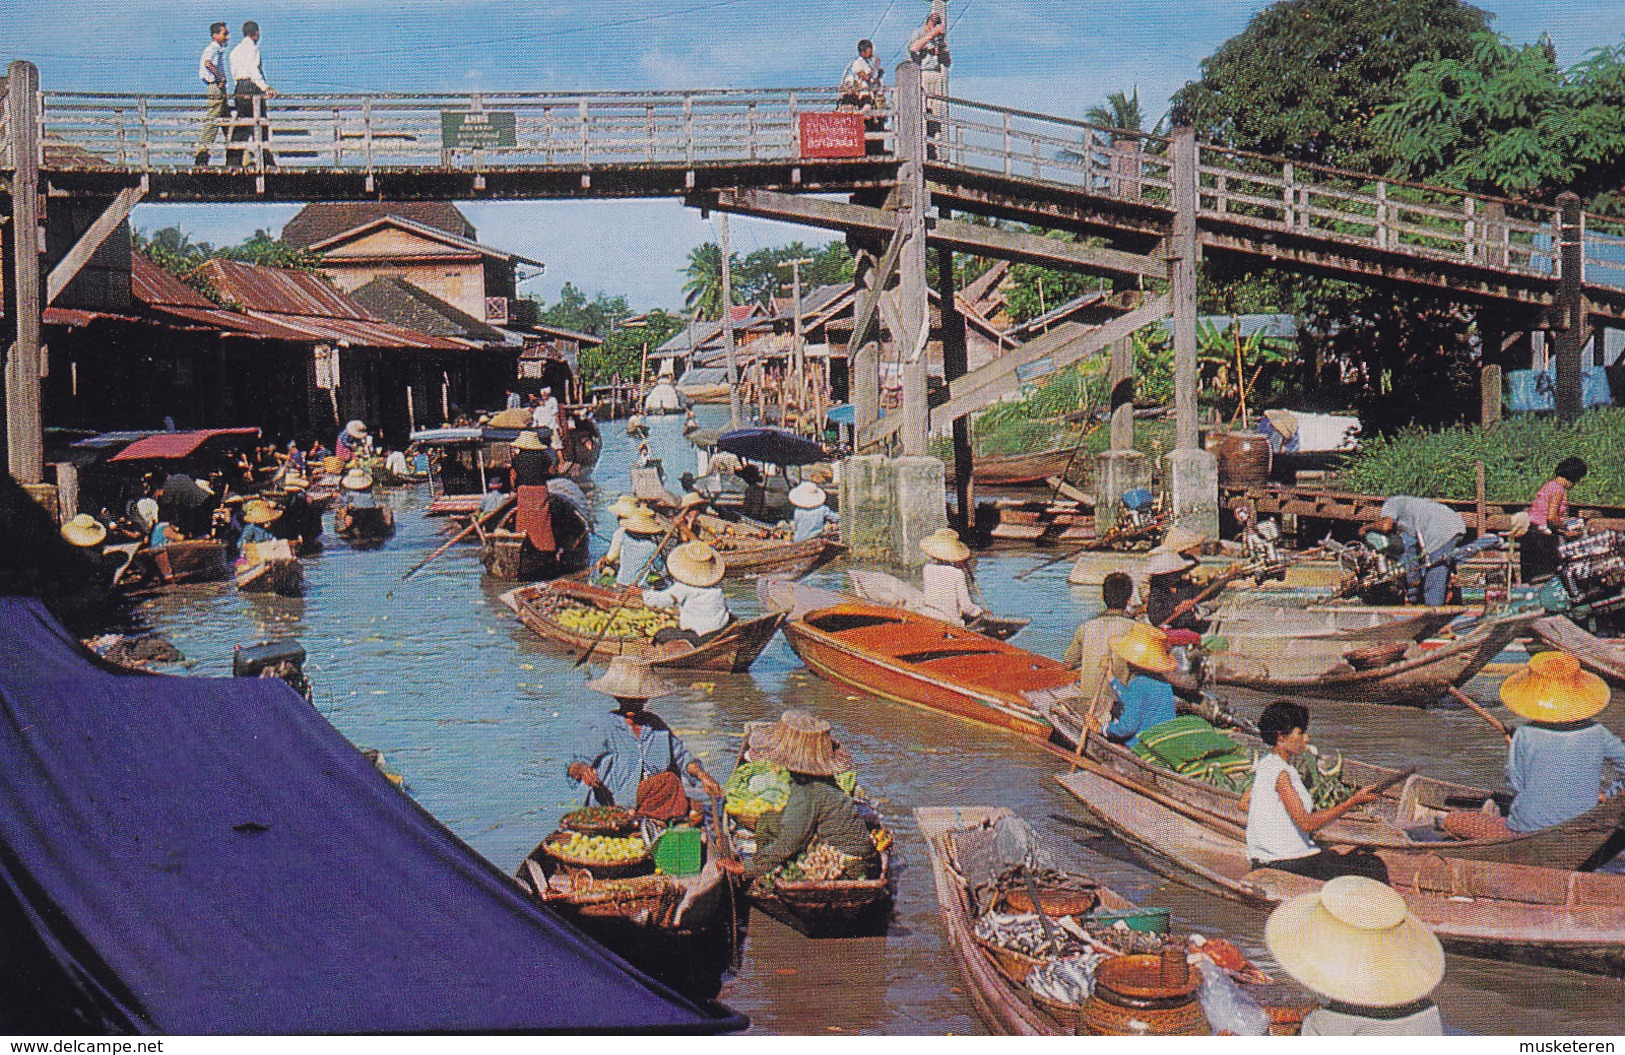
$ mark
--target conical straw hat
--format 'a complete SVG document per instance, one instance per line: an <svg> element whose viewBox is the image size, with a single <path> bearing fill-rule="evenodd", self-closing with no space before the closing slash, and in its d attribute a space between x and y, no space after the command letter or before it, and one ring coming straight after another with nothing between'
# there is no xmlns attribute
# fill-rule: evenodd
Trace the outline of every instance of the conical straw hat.
<svg viewBox="0 0 1625 1055"><path fill-rule="evenodd" d="M1415 1002L1430 993L1444 977L1444 963L1441 942L1409 912L1403 898L1388 885L1359 876L1343 876L1327 881L1319 891L1294 898L1276 909L1265 925L1265 943L1283 969L1309 989L1335 1000L1363 1007L1392 1007Z"/></svg>
<svg viewBox="0 0 1625 1055"><path fill-rule="evenodd" d="M350 420L345 427L345 433L354 438L359 438L367 434L367 427L361 420Z"/></svg>
<svg viewBox="0 0 1625 1055"><path fill-rule="evenodd" d="M679 504L679 510L685 510L697 507L702 506L707 504L707 499L702 495L696 492L689 492L684 494Z"/></svg>
<svg viewBox="0 0 1625 1055"><path fill-rule="evenodd" d="M645 507L640 506L622 520L621 525L628 532L640 534L659 534L665 530L665 526L660 519Z"/></svg>
<svg viewBox="0 0 1625 1055"><path fill-rule="evenodd" d="M1299 421L1295 414L1288 410L1274 409L1263 412L1264 416L1275 430L1280 433L1284 440L1290 441L1297 433L1299 429Z"/></svg>
<svg viewBox="0 0 1625 1055"><path fill-rule="evenodd" d="M1141 569L1143 576L1151 576L1182 573L1195 566L1196 562L1177 552L1166 550L1152 553Z"/></svg>
<svg viewBox="0 0 1625 1055"><path fill-rule="evenodd" d="M271 523L282 515L281 511L269 503L262 500L251 500L243 506L243 519L249 523L261 525Z"/></svg>
<svg viewBox="0 0 1625 1055"><path fill-rule="evenodd" d="M682 545L673 550L667 560L667 569L672 578L691 586L702 588L714 586L725 576L725 565L719 554L704 542L694 541Z"/></svg>
<svg viewBox="0 0 1625 1055"><path fill-rule="evenodd" d="M823 489L811 481L803 481L789 491L788 498L791 504L799 508L810 509L825 504L827 497Z"/></svg>
<svg viewBox="0 0 1625 1055"><path fill-rule="evenodd" d="M643 508L642 504L632 494L622 494L617 499L614 504L609 507L610 511L620 519L625 519L630 516L636 511Z"/></svg>
<svg viewBox="0 0 1625 1055"><path fill-rule="evenodd" d="M617 655L611 661L609 669L604 676L586 683L588 688L617 698L647 700L673 692L673 686L661 679L645 661Z"/></svg>
<svg viewBox="0 0 1625 1055"><path fill-rule="evenodd" d="M93 547L101 544L106 539L107 529L89 514L79 513L59 529L62 537L75 546L83 548Z"/></svg>
<svg viewBox="0 0 1625 1055"><path fill-rule="evenodd" d="M957 532L944 528L935 532L921 541L919 545L920 550L931 558L951 563L957 563L968 559L971 554L970 550L959 538Z"/></svg>
<svg viewBox="0 0 1625 1055"><path fill-rule="evenodd" d="M831 776L852 768L849 757L844 757L831 735L829 723L802 710L788 710L783 713L779 722L773 727L766 758L793 772L817 776Z"/></svg>
<svg viewBox="0 0 1625 1055"><path fill-rule="evenodd" d="M1583 670L1575 657L1565 652L1549 651L1533 655L1526 666L1505 680L1500 688L1500 698L1509 709L1522 717L1546 723L1562 723L1590 718L1604 710L1609 703L1609 690L1605 681L1596 675Z"/></svg>
<svg viewBox="0 0 1625 1055"><path fill-rule="evenodd" d="M526 430L519 433L513 444L514 449L537 451L544 449L538 434L530 430Z"/></svg>
<svg viewBox="0 0 1625 1055"><path fill-rule="evenodd" d="M342 485L346 490L359 491L370 490L374 484L373 477L364 470L357 468L348 471L342 479Z"/></svg>
<svg viewBox="0 0 1625 1055"><path fill-rule="evenodd" d="M1117 656L1136 667L1158 674L1168 673L1177 668L1178 664L1168 651L1168 636L1164 631L1143 623L1135 623L1125 635L1111 638L1108 645Z"/></svg>

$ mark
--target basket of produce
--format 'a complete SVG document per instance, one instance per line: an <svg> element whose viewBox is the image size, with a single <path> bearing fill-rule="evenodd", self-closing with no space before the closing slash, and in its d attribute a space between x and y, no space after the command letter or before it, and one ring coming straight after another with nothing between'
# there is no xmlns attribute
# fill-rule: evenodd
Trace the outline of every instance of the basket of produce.
<svg viewBox="0 0 1625 1055"><path fill-rule="evenodd" d="M975 940L993 961L995 965L1005 976L1018 985L1023 985L1031 970L1044 964L1045 960L1030 957L978 936Z"/></svg>
<svg viewBox="0 0 1625 1055"><path fill-rule="evenodd" d="M790 779L787 771L765 759L741 763L729 777L724 787L725 812L744 828L754 830L763 813L782 811L789 798Z"/></svg>
<svg viewBox="0 0 1625 1055"><path fill-rule="evenodd" d="M585 870L596 878L613 878L633 875L651 870L652 864L648 846L640 836L585 835L579 832L558 832L544 840L543 847L548 856L563 865Z"/></svg>
<svg viewBox="0 0 1625 1055"><path fill-rule="evenodd" d="M1357 670L1369 670L1387 666L1399 661L1404 657L1407 647L1406 642L1387 642L1364 646L1347 651L1342 655L1346 662Z"/></svg>
<svg viewBox="0 0 1625 1055"><path fill-rule="evenodd" d="M677 626L677 616L664 610L627 605L614 612L587 605L562 604L547 613L554 622L573 634L588 636L603 635L610 638L640 638L652 640L659 630Z"/></svg>
<svg viewBox="0 0 1625 1055"><path fill-rule="evenodd" d="M1195 992L1200 982L1200 974L1187 968L1179 973L1182 977L1171 977L1166 968L1164 956L1155 954L1136 954L1108 958L1096 968L1095 975L1099 992L1118 1005L1151 1009L1182 1004ZM1181 951L1177 962L1183 967L1185 957Z"/></svg>
<svg viewBox="0 0 1625 1055"><path fill-rule="evenodd" d="M1009 914L989 911L978 919L973 927L973 937L989 955L1004 974L1018 984L1023 984L1031 970L1051 959L1072 956L1087 950L1082 942L1052 924L1048 929L1036 914Z"/></svg>
<svg viewBox="0 0 1625 1055"><path fill-rule="evenodd" d="M561 829L584 834L617 835L630 831L636 824L634 811L624 807L599 805L579 809L566 814L560 821Z"/></svg>

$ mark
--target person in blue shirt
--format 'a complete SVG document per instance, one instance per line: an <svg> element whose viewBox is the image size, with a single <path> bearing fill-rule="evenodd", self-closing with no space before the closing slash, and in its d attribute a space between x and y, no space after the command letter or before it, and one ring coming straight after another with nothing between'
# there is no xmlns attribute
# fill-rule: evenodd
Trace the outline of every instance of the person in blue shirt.
<svg viewBox="0 0 1625 1055"><path fill-rule="evenodd" d="M1176 717L1174 689L1165 678L1177 668L1177 663L1169 651L1167 633L1145 623L1135 623L1125 635L1111 639L1110 649L1130 667L1127 683L1113 677L1108 684L1121 710L1103 730L1108 739L1133 747L1142 732Z"/></svg>
<svg viewBox="0 0 1625 1055"><path fill-rule="evenodd" d="M622 496L613 508L621 521L611 541L610 548L597 564L601 572L611 567L615 569L614 586L639 585L645 569L656 563L654 559L659 548L666 528L654 514L631 496Z"/></svg>
<svg viewBox="0 0 1625 1055"><path fill-rule="evenodd" d="M263 500L255 499L246 503L242 511L242 516L245 526L238 540L240 546L256 543L265 543L275 541L276 537L268 526L281 516L281 511Z"/></svg>
<svg viewBox="0 0 1625 1055"><path fill-rule="evenodd" d="M789 491L788 498L794 508L793 519L793 542L803 542L823 534L827 526L839 526L841 517L827 507L827 496L821 487L811 481L804 481Z"/></svg>
<svg viewBox="0 0 1625 1055"><path fill-rule="evenodd" d="M1527 666L1506 679L1500 690L1501 700L1512 712L1529 720L1511 735L1506 772L1515 796L1506 817L1480 811L1448 813L1439 826L1457 838L1494 838L1561 825L1595 808L1604 789L1605 766L1612 766L1617 776L1625 776L1625 742L1593 719L1609 705L1609 688L1602 678L1583 670L1575 656L1552 650L1532 656Z"/></svg>

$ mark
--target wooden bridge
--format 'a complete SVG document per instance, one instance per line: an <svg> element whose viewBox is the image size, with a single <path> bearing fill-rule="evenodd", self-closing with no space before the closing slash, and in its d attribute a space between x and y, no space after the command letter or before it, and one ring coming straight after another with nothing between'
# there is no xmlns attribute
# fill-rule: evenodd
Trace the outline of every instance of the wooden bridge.
<svg viewBox="0 0 1625 1055"><path fill-rule="evenodd" d="M805 116L834 110L838 92L828 88L636 93L325 94L278 96L267 109L229 120L213 146L218 157L235 126L270 137L232 144L245 152L236 168L194 166L203 114L201 96L43 91L30 63L12 63L0 119L0 177L6 181L6 286L16 350L7 360L7 393L27 386L39 314L138 201L483 200L676 196L692 205L844 231L858 247L863 283L852 348L854 398L862 443L876 446L900 435L905 452L922 454L930 428L945 428L1034 378L1101 351L1161 316L1174 315L1177 433L1180 447L1196 447L1195 266L1201 255L1221 256L1430 295L1476 307L1498 332L1545 329L1557 334L1560 410L1578 412L1580 356L1593 326L1625 321L1625 220L1582 213L1576 200L1543 206L1307 165L1198 142L1189 131L1155 137L961 98L925 99L913 64L898 67L891 111L872 114L866 150L842 157L815 157L801 136ZM963 252L1154 281L1139 307L1103 327L1064 325L968 374L950 310L944 347L950 397L937 407L926 406L923 356L928 330L925 264L928 245L943 254ZM11 233L42 225L41 203L64 193L106 202L104 213L47 272ZM886 323L905 374L904 412L878 421L879 319ZM14 473L20 442L38 427L37 380L33 409L10 396L9 433ZM1045 237L960 218L1018 220L1072 237ZM951 265L945 273L942 304L953 305ZM18 478L39 478L32 464Z"/></svg>

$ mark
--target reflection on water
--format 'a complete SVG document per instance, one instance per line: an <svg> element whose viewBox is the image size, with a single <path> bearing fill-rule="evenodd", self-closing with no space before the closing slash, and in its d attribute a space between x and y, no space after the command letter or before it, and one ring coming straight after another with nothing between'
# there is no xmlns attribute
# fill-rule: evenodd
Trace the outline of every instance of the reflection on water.
<svg viewBox="0 0 1625 1055"><path fill-rule="evenodd" d="M238 594L221 584L184 588L144 603L142 613L189 657L197 674L229 675L232 644L273 636L296 635L307 649L318 709L352 742L381 750L421 804L505 872L512 870L573 802L562 771L578 733L610 701L582 687L596 664L581 668L520 626L498 599L503 587L484 581L474 546L458 546L403 584L401 574L442 542L443 522L421 516L427 494L421 489L390 492L399 531L382 549L360 553L335 540L308 562L306 598ZM752 918L740 973L726 984L721 999L751 1017L755 1031L790 1033L973 1034L982 1030L944 944L928 861L910 812L923 805L991 805L1012 807L1074 861L1132 900L1169 907L1188 929L1228 935L1260 961L1263 914L1164 881L1121 846L1087 828L1078 805L1053 782L1057 761L1004 734L830 685L806 671L781 637L772 643L748 675L670 674L679 691L653 706L719 777L730 771L744 721L774 717L787 706L804 707L832 722L899 836L893 853L898 879L895 916L886 937L812 940L758 913ZM1451 957L1439 1000L1450 1027L1475 1032L1616 1032L1625 1026L1625 985L1616 980ZM1314 704L1313 737L1356 757L1503 787L1504 742L1471 713ZM991 607L1034 617L1016 643L1058 657L1080 620L1098 608L1098 591L1068 586L1064 561L1018 583L1013 577L1041 559L1020 551L983 555L976 573ZM604 509L624 487L631 451L620 422L605 423L606 450L598 470L598 531L607 538L614 520ZM672 481L694 462L676 417L651 419L650 445ZM810 576L811 583L840 589L845 574L840 563ZM728 584L737 610L756 609L751 583ZM1494 700L1494 682L1472 686L1479 700ZM722 408L703 407L702 424L719 424ZM1254 715L1261 700L1248 699L1240 709Z"/></svg>

